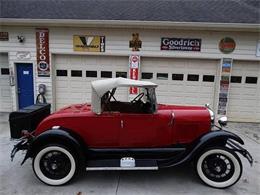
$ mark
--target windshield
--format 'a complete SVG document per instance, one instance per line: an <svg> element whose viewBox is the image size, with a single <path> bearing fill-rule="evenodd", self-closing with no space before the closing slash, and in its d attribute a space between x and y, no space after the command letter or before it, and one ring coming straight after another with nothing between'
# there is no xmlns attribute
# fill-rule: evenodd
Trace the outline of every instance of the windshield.
<svg viewBox="0 0 260 195"><path fill-rule="evenodd" d="M108 91L102 96L101 100L101 104L102 112L107 111L117 112L126 113L153 113L156 111L157 103L156 105L156 100L155 89L153 88L140 88L139 93L130 101L123 101L119 100L117 95L116 94L117 89L113 88L112 90Z"/></svg>

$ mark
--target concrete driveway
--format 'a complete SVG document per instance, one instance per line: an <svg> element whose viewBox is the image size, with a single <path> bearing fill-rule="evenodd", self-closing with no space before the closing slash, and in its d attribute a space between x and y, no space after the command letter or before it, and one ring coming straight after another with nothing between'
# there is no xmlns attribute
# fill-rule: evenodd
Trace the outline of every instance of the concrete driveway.
<svg viewBox="0 0 260 195"><path fill-rule="evenodd" d="M3 118L0 121L0 194L6 195L9 194L22 194L26 195L35 194L57 194L80 195L104 194L108 195L113 194L131 195L144 194L152 194L156 195L161 194L190 194L194 195L209 194L228 194L232 195L241 194L260 194L260 146L260 124L229 123L229 129L243 138L246 144L245 147L250 151L254 158L255 162L252 168L246 159L242 158L244 169L243 175L237 184L227 189L221 190L214 189L206 186L199 180L191 166L185 166L155 171L127 171L87 172L68 185L60 187L54 187L48 186L40 182L34 175L31 165L31 160L29 160L22 166L20 166L23 156L20 151L15 157L14 162L10 162L10 152L15 142L10 140L8 123Z"/></svg>

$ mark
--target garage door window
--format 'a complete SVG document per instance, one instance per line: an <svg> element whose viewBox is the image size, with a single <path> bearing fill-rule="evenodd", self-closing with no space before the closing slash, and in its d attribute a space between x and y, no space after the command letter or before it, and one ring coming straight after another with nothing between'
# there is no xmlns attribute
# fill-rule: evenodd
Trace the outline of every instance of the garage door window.
<svg viewBox="0 0 260 195"><path fill-rule="evenodd" d="M97 77L97 71L86 71L86 77Z"/></svg>
<svg viewBox="0 0 260 195"><path fill-rule="evenodd" d="M1 75L9 75L9 68L1 68Z"/></svg>
<svg viewBox="0 0 260 195"><path fill-rule="evenodd" d="M184 75L182 74L172 74L172 80L178 80L179 81L183 80Z"/></svg>
<svg viewBox="0 0 260 195"><path fill-rule="evenodd" d="M67 76L67 70L56 70L56 76Z"/></svg>
<svg viewBox="0 0 260 195"><path fill-rule="evenodd" d="M101 78L112 78L112 72L110 71L101 71Z"/></svg>
<svg viewBox="0 0 260 195"><path fill-rule="evenodd" d="M257 84L257 77L246 77L246 81L244 81L248 84Z"/></svg>
<svg viewBox="0 0 260 195"><path fill-rule="evenodd" d="M71 76L74 77L82 77L82 71L80 70L71 70Z"/></svg>
<svg viewBox="0 0 260 195"><path fill-rule="evenodd" d="M153 73L147 72L143 72L141 75L142 79L152 79L153 77Z"/></svg>
<svg viewBox="0 0 260 195"><path fill-rule="evenodd" d="M157 73L157 79L160 80L168 80L168 73Z"/></svg>
<svg viewBox="0 0 260 195"><path fill-rule="evenodd" d="M242 79L242 77L240 76L231 76L231 83L241 83Z"/></svg>
<svg viewBox="0 0 260 195"><path fill-rule="evenodd" d="M199 75L192 74L188 74L187 80L190 81L199 81Z"/></svg>
<svg viewBox="0 0 260 195"><path fill-rule="evenodd" d="M120 77L127 78L127 72L116 72L116 77Z"/></svg>
<svg viewBox="0 0 260 195"><path fill-rule="evenodd" d="M215 79L214 75L203 75L203 82L214 82L214 77Z"/></svg>

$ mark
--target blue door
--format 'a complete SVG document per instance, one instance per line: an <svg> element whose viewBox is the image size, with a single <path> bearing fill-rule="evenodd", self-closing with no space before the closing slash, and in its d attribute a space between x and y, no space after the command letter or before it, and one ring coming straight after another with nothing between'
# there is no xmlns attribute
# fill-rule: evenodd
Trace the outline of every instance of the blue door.
<svg viewBox="0 0 260 195"><path fill-rule="evenodd" d="M34 104L34 99L33 80L33 65L31 64L19 64L21 63L17 64L17 79L18 101L19 109Z"/></svg>

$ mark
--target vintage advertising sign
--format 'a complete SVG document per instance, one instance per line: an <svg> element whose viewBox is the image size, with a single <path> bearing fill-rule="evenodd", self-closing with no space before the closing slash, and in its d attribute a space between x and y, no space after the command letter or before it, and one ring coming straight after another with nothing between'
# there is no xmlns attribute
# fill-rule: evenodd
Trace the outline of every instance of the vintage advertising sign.
<svg viewBox="0 0 260 195"><path fill-rule="evenodd" d="M131 55L129 58L130 74L130 79L137 80L138 80L139 72L140 60L140 56L136 55ZM132 94L137 94L138 92L138 88L136 87L130 87L130 89L129 93Z"/></svg>
<svg viewBox="0 0 260 195"><path fill-rule="evenodd" d="M36 46L37 64L37 68L38 76L41 77L50 77L50 69L49 46L49 33L48 29L36 29Z"/></svg>
<svg viewBox="0 0 260 195"><path fill-rule="evenodd" d="M74 35L73 38L73 45L74 51L85 52L105 52L105 36L101 36L83 35Z"/></svg>
<svg viewBox="0 0 260 195"><path fill-rule="evenodd" d="M256 48L256 56L259 57L260 57L260 41L258 41Z"/></svg>
<svg viewBox="0 0 260 195"><path fill-rule="evenodd" d="M220 76L221 74L220 85L219 95L218 104L218 109L217 113L220 115L226 115L227 113L228 94L229 90L231 73L232 65L232 59L228 58L223 58L222 60L221 67L221 71Z"/></svg>
<svg viewBox="0 0 260 195"><path fill-rule="evenodd" d="M8 41L9 39L9 33L7 32L0 32L0 41Z"/></svg>
<svg viewBox="0 0 260 195"><path fill-rule="evenodd" d="M193 39L187 38L168 38L165 37L161 38L161 50L166 50L183 51L201 51L201 39L196 39L198 38Z"/></svg>
<svg viewBox="0 0 260 195"><path fill-rule="evenodd" d="M221 39L219 43L219 49L222 53L227 54L232 53L235 49L236 45L235 41L231 38L230 37L226 37L222 39Z"/></svg>
<svg viewBox="0 0 260 195"><path fill-rule="evenodd" d="M132 48L132 51L140 51L140 48L142 48L142 42L139 38L139 33L133 33L132 36L132 40L129 41L129 48Z"/></svg>

